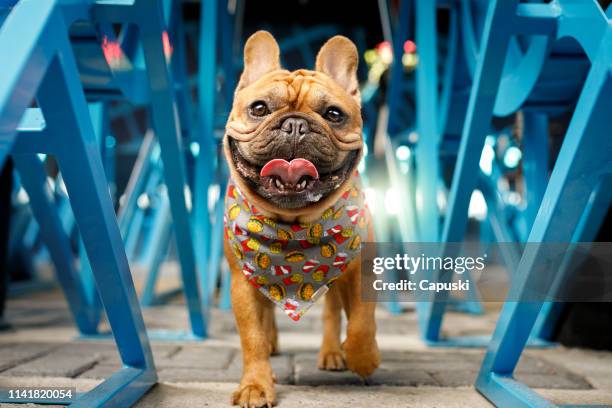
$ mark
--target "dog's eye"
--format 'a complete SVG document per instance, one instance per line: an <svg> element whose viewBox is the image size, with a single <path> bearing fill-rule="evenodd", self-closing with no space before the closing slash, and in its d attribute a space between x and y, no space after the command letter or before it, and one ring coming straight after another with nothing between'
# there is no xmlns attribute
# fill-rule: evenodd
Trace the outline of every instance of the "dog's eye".
<svg viewBox="0 0 612 408"><path fill-rule="evenodd" d="M344 118L344 113L338 108L333 106L328 108L327 109L324 114L324 118L330 122L334 123L338 123L342 122Z"/></svg>
<svg viewBox="0 0 612 408"><path fill-rule="evenodd" d="M258 117L262 117L267 115L271 112L265 102L261 101L255 101L250 105L249 110L250 114L253 116Z"/></svg>

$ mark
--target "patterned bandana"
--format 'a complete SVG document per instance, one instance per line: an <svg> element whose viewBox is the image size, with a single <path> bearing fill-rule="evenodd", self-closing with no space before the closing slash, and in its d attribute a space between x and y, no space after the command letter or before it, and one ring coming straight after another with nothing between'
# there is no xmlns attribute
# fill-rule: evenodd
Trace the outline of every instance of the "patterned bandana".
<svg viewBox="0 0 612 408"><path fill-rule="evenodd" d="M359 253L362 239L367 237L367 228L370 214L360 187L358 172L350 181L351 186L332 207L328 208L318 220L305 224L286 224L268 218L260 214L256 208L248 202L231 179L228 186L224 214L225 235L242 267L242 271L249 283L256 287L268 298L282 308L289 317L296 321L326 292L337 278L343 273L347 266Z"/></svg>

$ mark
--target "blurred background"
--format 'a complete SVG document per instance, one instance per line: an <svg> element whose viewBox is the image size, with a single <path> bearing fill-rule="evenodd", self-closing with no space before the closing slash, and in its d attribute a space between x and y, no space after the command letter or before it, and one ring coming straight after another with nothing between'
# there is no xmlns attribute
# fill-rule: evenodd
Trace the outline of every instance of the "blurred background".
<svg viewBox="0 0 612 408"><path fill-rule="evenodd" d="M521 258L521 249L549 203L542 200L555 169L572 161L562 148L572 121L591 116L579 103L596 53L584 45L582 33L559 37L546 25L552 11L535 24L541 32L512 33L513 22L501 20L499 32L510 32L497 77L483 78L495 70L492 58L483 64L482 43L496 32L485 25L495 3L483 0L438 2L383 0L358 2L313 0L271 1L220 0L216 1L160 0L125 19L105 2L49 2L64 18L70 46L65 53L73 55L77 73L70 78L85 96L100 162L142 308L181 304L190 316L179 332L158 334L159 338L206 338L209 314L230 309L228 267L222 256L223 198L228 176L220 146L237 79L242 71L242 48L247 38L257 30L269 30L280 44L282 64L287 69L313 68L318 50L327 39L341 33L358 46L365 154L359 168L364 180L368 203L374 213L377 242L510 242L517 245L494 261L511 280ZM0 317L4 314L7 300L63 289L82 336L96 336L103 313L97 287L96 267L89 259L97 243L84 239L71 206L71 196L80 189L78 182L68 187L55 154L39 153L34 164L44 169L45 186L32 187L16 151L8 143L0 178ZM539 317L536 337L543 341L612 351L612 315L611 303L547 303ZM32 50L49 39L35 33L15 34L30 0L0 2L0 55L2 60L35 58L12 50ZM555 237L562 241L608 242L611 238L609 196L592 194L589 199L595 209L570 238ZM379 307L391 316L416 315L427 344L443 340L434 325L424 324L431 316L412 303L386 302ZM476 291L466 301L448 302L448 310L484 319L500 312L500 304L482 304ZM594 20L610 21L610 0L585 1L576 7ZM29 89L23 79L35 71L25 71L23 78L6 68L6 93ZM44 109L44 101L31 90L22 107L32 114ZM22 136L34 126L27 115L6 134ZM550 2L520 1L521 10L545 11ZM35 17L30 24L51 25L51 14ZM584 26L584 38L596 38L598 31ZM1 328L11 331L11 318L1 318ZM485 118L480 128L469 128L479 115ZM493 94L489 109L477 110ZM6 101L3 117L16 105ZM608 191L608 177L596 191ZM39 225L41 213L51 224Z"/></svg>

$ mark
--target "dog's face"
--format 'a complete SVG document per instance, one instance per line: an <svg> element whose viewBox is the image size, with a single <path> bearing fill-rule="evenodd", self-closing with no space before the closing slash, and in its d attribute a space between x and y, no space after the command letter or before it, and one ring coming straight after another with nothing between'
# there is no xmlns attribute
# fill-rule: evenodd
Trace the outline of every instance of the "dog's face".
<svg viewBox="0 0 612 408"><path fill-rule="evenodd" d="M244 53L244 69L236 91L232 110L226 127L224 150L234 180L247 195L258 195L270 209L291 210L306 209L310 206L334 201L341 193L342 188L355 170L362 153L362 124L358 86L356 75L358 56L356 48L349 39L339 36L333 37L321 49L317 57L315 71L299 70L292 72L281 69L278 44L269 33L261 31L252 35L246 43Z"/></svg>

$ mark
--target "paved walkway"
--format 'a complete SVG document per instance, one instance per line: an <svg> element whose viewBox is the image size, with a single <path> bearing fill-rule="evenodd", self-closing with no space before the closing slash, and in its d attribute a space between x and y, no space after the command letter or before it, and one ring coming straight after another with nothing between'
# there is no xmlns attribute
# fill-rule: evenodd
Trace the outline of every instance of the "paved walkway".
<svg viewBox="0 0 612 408"><path fill-rule="evenodd" d="M277 390L279 407L365 407L383 405L391 407L477 407L491 405L471 387L483 356L483 351L476 349L428 349L419 341L414 312L394 317L381 308L378 313L378 338L382 354L382 366L365 384L350 372L323 372L315 367L321 332L320 309L314 308L297 324L279 313L281 355L271 358L279 384ZM78 340L61 295L58 291L10 300L7 317L13 324L13 330L0 333L0 387L19 386L76 386L78 391L89 390L119 367L119 360L111 340ZM153 348L161 382L138 403L139 407L227 407L230 395L239 379L241 367L239 343L230 311L213 310L211 339L202 342L186 341L181 342L153 341ZM612 404L612 353L556 348L528 351L517 368L517 377L557 403L572 404ZM187 321L185 310L179 303L145 310L145 320L151 330L185 330ZM492 332L496 316L493 311L482 317L452 315L447 321L445 329L448 334L483 334Z"/></svg>

